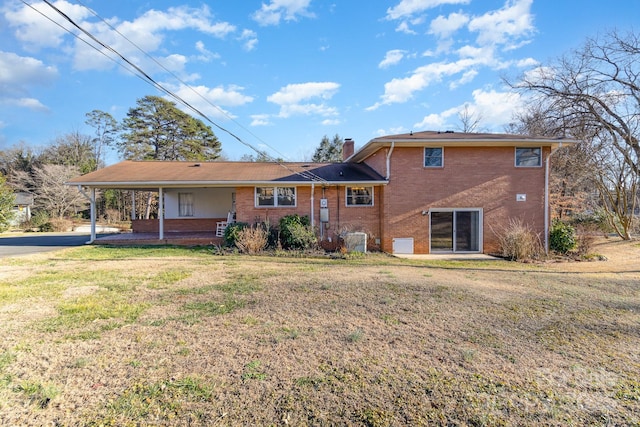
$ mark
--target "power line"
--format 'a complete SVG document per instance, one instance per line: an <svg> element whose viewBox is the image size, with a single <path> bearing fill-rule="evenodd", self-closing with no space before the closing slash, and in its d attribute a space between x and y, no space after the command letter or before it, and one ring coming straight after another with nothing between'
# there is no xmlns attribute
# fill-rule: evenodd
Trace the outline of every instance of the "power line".
<svg viewBox="0 0 640 427"><path fill-rule="evenodd" d="M312 181L327 182L323 178L309 171L295 171L282 162L272 158L266 152L259 150L249 143L243 140L234 133L215 122L201 111L189 103L181 97L154 80L151 76L112 47L101 41L87 30L83 28L70 17L47 0L41 0L54 10L75 28L94 42L108 51L111 52L131 68L125 67L121 62L117 61L97 47L52 19L48 16L35 8L25 0L21 0L21 2L74 36L103 55L108 58L178 102L219 129L232 137L242 144L248 147L257 153L273 160L293 173L301 176ZM208 104L221 111L221 109L210 102L189 85L184 82L177 76L161 64L142 49L115 29L96 13L81 3L79 3L97 17L107 24L113 30L170 74L205 100ZM265 143L269 148L274 149L271 147ZM240 125L243 129L247 130Z"/></svg>
<svg viewBox="0 0 640 427"><path fill-rule="evenodd" d="M81 5L118 35L124 39L144 55L182 84L209 105L214 108L227 118L280 156L284 157L284 155L276 149L267 143L232 117L227 114L223 109L211 102L199 92L196 90L163 64L135 43L106 20L95 11L87 6L80 0L75 1ZM251 148L259 154L266 154L252 147Z"/></svg>

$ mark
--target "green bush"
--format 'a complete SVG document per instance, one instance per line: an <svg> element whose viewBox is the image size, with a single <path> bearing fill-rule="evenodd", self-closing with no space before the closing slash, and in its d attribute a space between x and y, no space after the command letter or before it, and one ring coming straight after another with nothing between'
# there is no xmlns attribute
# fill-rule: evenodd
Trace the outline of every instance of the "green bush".
<svg viewBox="0 0 640 427"><path fill-rule="evenodd" d="M280 241L284 249L301 249L303 250L315 248L317 245L317 238L313 229L310 224L310 219L306 216L300 216L297 214L283 216L279 221L280 235Z"/></svg>
<svg viewBox="0 0 640 427"><path fill-rule="evenodd" d="M551 250L562 254L566 254L575 248L576 244L576 233L574 227L559 220L554 220L550 232L549 246Z"/></svg>
<svg viewBox="0 0 640 427"><path fill-rule="evenodd" d="M235 247L239 236L240 231L244 229L249 227L249 224L244 222L234 222L236 223L229 224L226 228L224 234L224 240L225 246L231 247Z"/></svg>

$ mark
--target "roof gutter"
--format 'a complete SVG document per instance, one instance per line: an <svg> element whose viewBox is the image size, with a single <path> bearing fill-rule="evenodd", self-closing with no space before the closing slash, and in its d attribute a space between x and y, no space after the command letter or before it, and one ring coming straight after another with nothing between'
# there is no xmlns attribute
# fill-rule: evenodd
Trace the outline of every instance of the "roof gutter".
<svg viewBox="0 0 640 427"><path fill-rule="evenodd" d="M390 178L390 163L391 155L393 151L395 146L395 142L393 141L392 140L391 145L389 151L387 152L386 161L386 175L385 180L388 182Z"/></svg>

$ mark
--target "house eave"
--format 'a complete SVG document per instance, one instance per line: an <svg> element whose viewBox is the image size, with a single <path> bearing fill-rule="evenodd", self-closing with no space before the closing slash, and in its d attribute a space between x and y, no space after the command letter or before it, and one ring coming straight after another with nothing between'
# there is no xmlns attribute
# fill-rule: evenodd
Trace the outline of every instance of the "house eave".
<svg viewBox="0 0 640 427"><path fill-rule="evenodd" d="M347 162L361 162L382 148L389 148L393 144L396 148L401 147L516 147L550 147L553 151L561 146L577 144L579 141L567 138L559 138L555 139L549 138L524 137L520 138L501 138L503 139L481 137L477 138L468 137L456 139L451 137L451 134L442 134L449 137L423 139L419 138L378 138L371 140L352 155L344 161Z"/></svg>
<svg viewBox="0 0 640 427"><path fill-rule="evenodd" d="M269 186L296 186L298 187L316 185L316 186L357 185L387 185L390 181L384 180L314 181L288 181L266 180L264 181L179 181L129 182L125 181L111 182L75 182L71 181L66 183L66 185L73 186L80 186L88 188L113 189L129 189L133 190L165 188L215 188L238 187Z"/></svg>

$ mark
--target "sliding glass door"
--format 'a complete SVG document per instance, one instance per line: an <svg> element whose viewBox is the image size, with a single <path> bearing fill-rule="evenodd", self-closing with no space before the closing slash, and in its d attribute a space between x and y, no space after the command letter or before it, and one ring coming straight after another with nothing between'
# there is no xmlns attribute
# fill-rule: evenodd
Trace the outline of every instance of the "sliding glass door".
<svg viewBox="0 0 640 427"><path fill-rule="evenodd" d="M444 209L430 211L430 251L435 253L440 252L480 252L481 232L481 211L478 209Z"/></svg>

